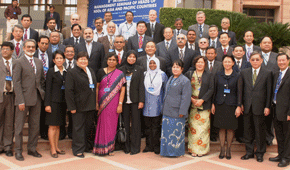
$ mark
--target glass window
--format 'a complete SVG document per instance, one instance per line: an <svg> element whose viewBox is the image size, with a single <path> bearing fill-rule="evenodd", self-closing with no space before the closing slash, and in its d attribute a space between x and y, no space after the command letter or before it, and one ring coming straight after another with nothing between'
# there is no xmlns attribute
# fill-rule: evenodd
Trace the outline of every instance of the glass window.
<svg viewBox="0 0 290 170"><path fill-rule="evenodd" d="M243 14L244 13L249 16L256 18L257 18L257 19L259 23L264 22L274 22L274 18L275 10L273 9L260 9L248 8L244 8L243 10Z"/></svg>

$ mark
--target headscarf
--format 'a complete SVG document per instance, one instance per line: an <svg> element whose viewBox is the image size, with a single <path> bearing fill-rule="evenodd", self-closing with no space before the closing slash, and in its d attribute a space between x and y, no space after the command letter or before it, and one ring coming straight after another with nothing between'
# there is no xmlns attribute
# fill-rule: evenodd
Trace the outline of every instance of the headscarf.
<svg viewBox="0 0 290 170"><path fill-rule="evenodd" d="M151 70L150 68L143 74L145 74L144 85L147 92L153 95L158 96L160 93L162 86L162 75L163 71L160 70L160 62L158 58L154 57L150 59L149 58L149 63L153 60L155 62L157 66L155 70Z"/></svg>
<svg viewBox="0 0 290 170"><path fill-rule="evenodd" d="M129 50L127 53L126 58L124 62L124 66L126 70L126 74L127 74L130 73L128 74L132 73L135 68L135 67L137 60L137 53L133 50ZM131 54L134 54L136 58L136 62L133 64L129 64L127 60L128 58Z"/></svg>

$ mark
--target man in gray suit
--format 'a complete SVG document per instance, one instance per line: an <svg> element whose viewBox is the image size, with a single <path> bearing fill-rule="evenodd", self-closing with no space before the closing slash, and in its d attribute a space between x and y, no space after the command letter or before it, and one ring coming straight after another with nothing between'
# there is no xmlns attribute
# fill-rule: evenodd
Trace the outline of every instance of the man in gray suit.
<svg viewBox="0 0 290 170"><path fill-rule="evenodd" d="M188 30L192 29L195 30L197 36L197 40L195 41L197 41L201 38L209 38L209 34L208 33L209 29L209 25L208 25L204 23L206 18L205 13L202 11L198 11L196 15L196 18L197 24L192 25L188 27Z"/></svg>
<svg viewBox="0 0 290 170"><path fill-rule="evenodd" d="M1 46L0 65L0 88L0 142L0 153L6 152L6 156L13 156L12 147L13 143L14 121L14 99L15 97L13 88L12 77L12 70L15 65L15 59L11 57L14 50L14 45L10 42L3 42Z"/></svg>
<svg viewBox="0 0 290 170"><path fill-rule="evenodd" d="M211 25L209 28L209 37L210 35L209 42L209 46L211 46L215 48L217 48L221 47L221 44L218 37L218 27L215 25Z"/></svg>
<svg viewBox="0 0 290 170"><path fill-rule="evenodd" d="M229 46L230 39L231 39L228 34L229 33L224 32L220 34L219 40L222 46L218 48L217 49L217 59L218 61L222 61L222 57L225 55L232 55L233 48Z"/></svg>
<svg viewBox="0 0 290 170"><path fill-rule="evenodd" d="M174 36L175 38L181 33L185 35L187 35L187 31L182 29L183 27L183 23L181 18L177 18L175 21L175 24L174 25L176 29L173 30Z"/></svg>
<svg viewBox="0 0 290 170"><path fill-rule="evenodd" d="M45 36L50 37L51 32L56 31L56 20L53 18L49 18L47 22L47 25L48 29L41 32L40 33L39 35L41 36L42 35L47 35ZM60 44L64 43L63 42L63 35L60 33L59 32L60 36Z"/></svg>
<svg viewBox="0 0 290 170"><path fill-rule="evenodd" d="M60 51L64 52L65 46L66 45L61 44L60 41L61 37L61 33L57 32L58 31L55 31L51 32L51 33L49 38L50 42L47 50L53 54L56 50L62 50Z"/></svg>
<svg viewBox="0 0 290 170"><path fill-rule="evenodd" d="M192 29L193 30L188 30L187 35L187 41L186 46L190 49L199 51L197 50L199 50L198 43L196 40L196 32Z"/></svg>
<svg viewBox="0 0 290 170"><path fill-rule="evenodd" d="M260 47L253 44L254 38L254 33L251 31L247 31L244 33L244 37L243 38L245 42L244 48L245 54L243 57L243 59L248 61L249 63L249 60L250 56L253 51L257 51L260 52L261 50L261 48Z"/></svg>
<svg viewBox="0 0 290 170"><path fill-rule="evenodd" d="M18 59L19 57L23 56L24 52L23 51L23 43L22 39L24 31L24 28L20 25L15 25L12 29L12 34L14 38L14 39L8 42L12 42L14 44L15 50L13 52L12 56L14 59Z"/></svg>
<svg viewBox="0 0 290 170"><path fill-rule="evenodd" d="M23 49L25 53L20 59L16 60L15 66L13 69L13 80L15 95L16 95L15 100L16 111L15 118L15 158L20 161L25 160L22 154L23 136L23 129L26 119L28 111L29 113L28 123L29 125L29 134L27 148L28 154L39 158L43 156L36 151L39 132L39 126L41 106L41 102L44 98L45 93L44 88L44 78L42 61L37 58L33 57L36 49L36 44L35 40L29 39L24 42Z"/></svg>
<svg viewBox="0 0 290 170"><path fill-rule="evenodd" d="M173 32L172 28L168 27L167 26L164 30L164 34L165 40L161 42L159 42L156 46L157 50L156 51L156 56L159 56L164 58L168 55L168 51L176 47L177 47L176 41L174 37L173 39Z"/></svg>

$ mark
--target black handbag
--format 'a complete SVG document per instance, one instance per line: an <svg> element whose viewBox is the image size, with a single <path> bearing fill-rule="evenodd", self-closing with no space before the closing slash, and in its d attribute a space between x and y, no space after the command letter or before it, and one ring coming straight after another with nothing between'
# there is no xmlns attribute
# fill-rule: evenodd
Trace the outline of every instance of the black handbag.
<svg viewBox="0 0 290 170"><path fill-rule="evenodd" d="M118 125L119 125L117 133L117 141L120 143L125 143L126 141L126 135L127 135L125 130L124 123L122 117L121 113L120 115L119 113Z"/></svg>

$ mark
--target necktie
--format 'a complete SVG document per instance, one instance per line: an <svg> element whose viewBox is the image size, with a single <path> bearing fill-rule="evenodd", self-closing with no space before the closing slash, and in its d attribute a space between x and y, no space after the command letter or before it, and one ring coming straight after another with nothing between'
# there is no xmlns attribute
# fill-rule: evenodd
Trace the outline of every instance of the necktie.
<svg viewBox="0 0 290 170"><path fill-rule="evenodd" d="M210 71L211 73L213 69L212 62L210 62Z"/></svg>
<svg viewBox="0 0 290 170"><path fill-rule="evenodd" d="M25 32L23 41L27 40L27 29L25 29Z"/></svg>
<svg viewBox="0 0 290 170"><path fill-rule="evenodd" d="M169 42L166 42L166 48L168 51L169 46Z"/></svg>
<svg viewBox="0 0 290 170"><path fill-rule="evenodd" d="M141 36L139 36L139 49L142 48L143 42L143 37Z"/></svg>
<svg viewBox="0 0 290 170"><path fill-rule="evenodd" d="M190 44L190 47L193 51L194 49L193 48L193 44Z"/></svg>
<svg viewBox="0 0 290 170"><path fill-rule="evenodd" d="M47 69L46 60L44 56L46 54L42 53L41 56L43 66L44 70L44 76L46 79Z"/></svg>
<svg viewBox="0 0 290 170"><path fill-rule="evenodd" d="M30 59L30 63L33 69L34 74L35 73L35 69L34 71L35 67L34 69L33 59Z"/></svg>
<svg viewBox="0 0 290 170"><path fill-rule="evenodd" d="M275 90L274 95L274 99L273 99L276 104L276 97L279 87L281 83L282 77L282 72L279 72L279 75L277 81Z"/></svg>
<svg viewBox="0 0 290 170"><path fill-rule="evenodd" d="M78 38L76 38L76 41L75 43L77 46L78 42Z"/></svg>
<svg viewBox="0 0 290 170"><path fill-rule="evenodd" d="M251 52L251 48L249 47L248 46L247 55L247 61L251 60L250 59Z"/></svg>
<svg viewBox="0 0 290 170"><path fill-rule="evenodd" d="M122 53L118 52L118 63L121 64L121 54Z"/></svg>
<svg viewBox="0 0 290 170"><path fill-rule="evenodd" d="M68 69L71 69L71 63L73 62L69 61L68 64Z"/></svg>
<svg viewBox="0 0 290 170"><path fill-rule="evenodd" d="M240 67L240 61L237 61L238 68L240 69L241 65Z"/></svg>
<svg viewBox="0 0 290 170"><path fill-rule="evenodd" d="M202 26L200 24L200 38L202 38L203 30L202 31Z"/></svg>
<svg viewBox="0 0 290 170"><path fill-rule="evenodd" d="M255 68L253 76L253 85L254 87L255 83L257 76L257 70Z"/></svg>
<svg viewBox="0 0 290 170"><path fill-rule="evenodd" d="M53 13L50 13L50 17L52 18L53 17Z"/></svg>
<svg viewBox="0 0 290 170"><path fill-rule="evenodd" d="M16 43L16 48L15 46L16 54L18 56L20 51L19 44L21 43Z"/></svg>
<svg viewBox="0 0 290 170"><path fill-rule="evenodd" d="M180 34L180 30L176 30L179 32L177 32L177 36Z"/></svg>
<svg viewBox="0 0 290 170"><path fill-rule="evenodd" d="M225 56L227 54L227 50L224 48L223 52Z"/></svg>
<svg viewBox="0 0 290 170"><path fill-rule="evenodd" d="M9 63L9 61L6 61L6 64L7 76L11 77L11 73ZM10 92L11 90L11 81L6 80L6 88L7 92Z"/></svg>
<svg viewBox="0 0 290 170"><path fill-rule="evenodd" d="M183 62L184 55L183 57L183 50L180 50L179 57Z"/></svg>
<svg viewBox="0 0 290 170"><path fill-rule="evenodd" d="M154 26L153 22L151 26L152 37L153 37L155 29Z"/></svg>
<svg viewBox="0 0 290 170"><path fill-rule="evenodd" d="M215 45L215 41L212 41L212 47L216 48Z"/></svg>
<svg viewBox="0 0 290 170"><path fill-rule="evenodd" d="M267 65L268 62L267 57L268 59L268 54L264 53L263 57L265 65Z"/></svg>
<svg viewBox="0 0 290 170"><path fill-rule="evenodd" d="M111 35L110 38L110 49L113 49L113 39Z"/></svg>

